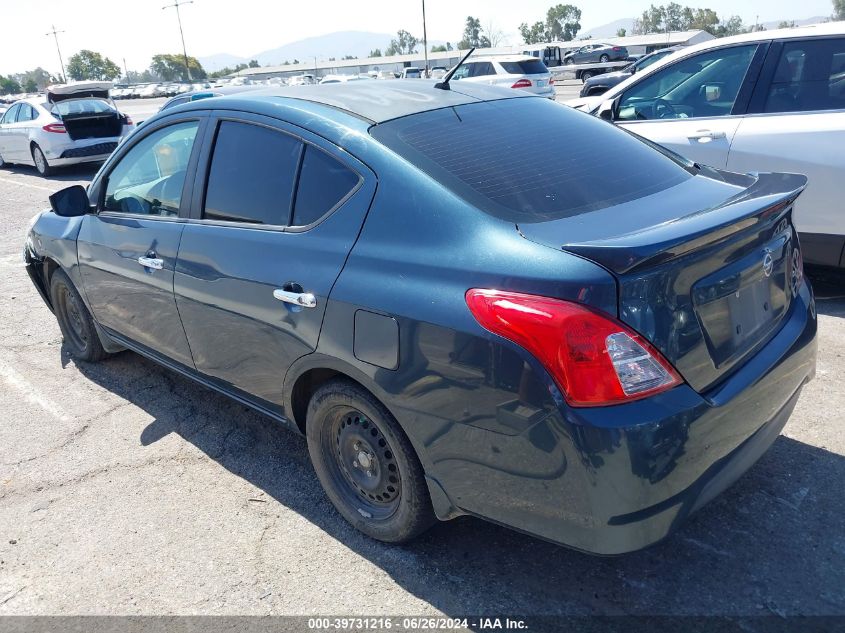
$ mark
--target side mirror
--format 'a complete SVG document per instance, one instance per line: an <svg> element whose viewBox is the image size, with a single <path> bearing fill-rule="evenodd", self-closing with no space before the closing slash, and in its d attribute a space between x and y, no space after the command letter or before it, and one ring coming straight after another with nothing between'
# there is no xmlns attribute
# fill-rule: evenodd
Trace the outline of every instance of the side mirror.
<svg viewBox="0 0 845 633"><path fill-rule="evenodd" d="M615 113L619 98L614 99L608 99L602 102L596 113L598 117L604 120L612 122L615 117Z"/></svg>
<svg viewBox="0 0 845 633"><path fill-rule="evenodd" d="M80 185L75 185L63 189L49 196L51 207L55 214L62 217L76 217L91 213L91 207L87 193L84 187Z"/></svg>

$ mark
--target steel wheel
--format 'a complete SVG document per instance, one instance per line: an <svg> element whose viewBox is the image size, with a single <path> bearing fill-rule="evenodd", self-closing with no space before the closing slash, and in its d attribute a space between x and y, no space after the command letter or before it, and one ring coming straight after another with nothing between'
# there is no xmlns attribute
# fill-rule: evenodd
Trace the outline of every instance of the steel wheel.
<svg viewBox="0 0 845 633"><path fill-rule="evenodd" d="M59 290L58 297L59 300L57 308L66 326L64 333L68 343L74 346L80 353L84 353L88 345L89 337L84 324L82 314L76 299L67 286L62 285Z"/></svg>
<svg viewBox="0 0 845 633"><path fill-rule="evenodd" d="M401 496L401 480L395 456L382 431L360 411L339 406L332 418L332 434L335 438L334 456L337 472L342 478L338 483L350 503L359 506L358 512L375 520L387 519L396 512Z"/></svg>
<svg viewBox="0 0 845 633"><path fill-rule="evenodd" d="M424 471L412 444L394 417L370 392L350 380L339 378L323 384L311 397L306 416L306 431L309 453L317 475L330 501L345 519L364 534L382 541L395 543L408 541L428 529L435 519Z"/></svg>
<svg viewBox="0 0 845 633"><path fill-rule="evenodd" d="M606 54L604 54L600 56L600 62L605 63L609 61L609 56Z"/></svg>
<svg viewBox="0 0 845 633"><path fill-rule="evenodd" d="M65 342L66 348L70 355L79 360L91 362L99 361L107 356L97 333L93 320L80 296L63 270L57 270L52 276L50 283L50 294L52 306Z"/></svg>

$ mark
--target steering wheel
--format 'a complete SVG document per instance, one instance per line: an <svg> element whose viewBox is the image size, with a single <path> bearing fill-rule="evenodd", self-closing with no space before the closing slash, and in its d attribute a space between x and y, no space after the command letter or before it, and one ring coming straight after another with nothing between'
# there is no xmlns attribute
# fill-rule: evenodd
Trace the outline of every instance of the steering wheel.
<svg viewBox="0 0 845 633"><path fill-rule="evenodd" d="M652 119L660 119L677 118L677 112L674 108L671 103L661 98L655 98L652 104Z"/></svg>
<svg viewBox="0 0 845 633"><path fill-rule="evenodd" d="M129 194L119 200L122 212L138 214L150 214L151 210L151 204L146 200L133 194Z"/></svg>

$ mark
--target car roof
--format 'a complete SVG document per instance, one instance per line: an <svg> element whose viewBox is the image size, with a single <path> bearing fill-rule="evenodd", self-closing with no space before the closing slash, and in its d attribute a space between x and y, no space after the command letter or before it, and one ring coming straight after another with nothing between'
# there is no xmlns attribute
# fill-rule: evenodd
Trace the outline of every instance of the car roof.
<svg viewBox="0 0 845 633"><path fill-rule="evenodd" d="M681 48L671 55L666 56L612 88L602 95L606 100L614 97L634 83L638 83L655 72L679 60L698 53L709 50L737 44L763 42L771 40L784 40L845 34L845 21L824 23L767 31L760 31L733 36L713 39L693 45Z"/></svg>
<svg viewBox="0 0 845 633"><path fill-rule="evenodd" d="M512 55L492 55L473 57L467 60L467 63L479 61L515 62L526 61L533 61L539 58L528 55L518 54L514 54Z"/></svg>
<svg viewBox="0 0 845 633"><path fill-rule="evenodd" d="M332 107L376 124L401 117L438 109L494 100L535 97L531 93L470 82L450 82L450 90L435 89L435 81L420 80L414 82L394 81L359 81L289 87L274 87L254 92L242 93L219 99L236 100L240 103L246 103L253 100L270 101L280 98L305 101ZM190 102L200 108L208 105L210 99Z"/></svg>

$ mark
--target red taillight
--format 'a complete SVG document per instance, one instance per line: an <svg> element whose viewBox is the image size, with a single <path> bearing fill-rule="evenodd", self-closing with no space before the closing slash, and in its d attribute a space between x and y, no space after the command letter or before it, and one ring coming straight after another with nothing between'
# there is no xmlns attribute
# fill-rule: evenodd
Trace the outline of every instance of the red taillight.
<svg viewBox="0 0 845 633"><path fill-rule="evenodd" d="M615 46L611 48L613 49L611 50L616 51L620 51L621 49L621 47Z"/></svg>
<svg viewBox="0 0 845 633"><path fill-rule="evenodd" d="M66 133L65 125L58 123L52 123L43 126L42 129L47 132L56 133Z"/></svg>
<svg viewBox="0 0 845 633"><path fill-rule="evenodd" d="M555 81L554 78L549 78L548 82L550 86L553 86Z"/></svg>
<svg viewBox="0 0 845 633"><path fill-rule="evenodd" d="M523 78L515 82L511 87L514 88L531 88L532 84L531 80Z"/></svg>
<svg viewBox="0 0 845 633"><path fill-rule="evenodd" d="M131 125L134 123L129 115L124 115L125 119L125 125Z"/></svg>
<svg viewBox="0 0 845 633"><path fill-rule="evenodd" d="M612 317L573 302L533 295L487 289L470 289L466 294L467 304L474 317L484 328L519 345L534 356L552 376L569 404L582 407L618 404L653 395L682 383L682 379L661 354L639 335Z"/></svg>

